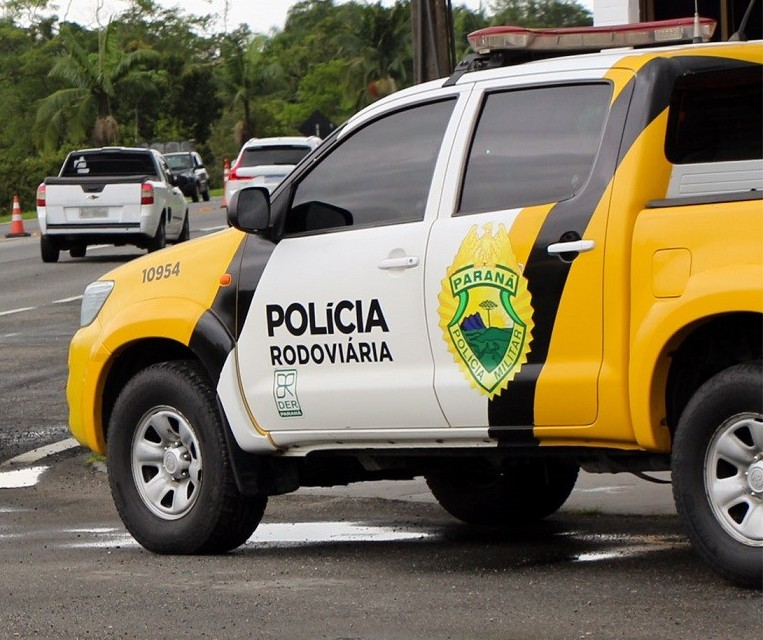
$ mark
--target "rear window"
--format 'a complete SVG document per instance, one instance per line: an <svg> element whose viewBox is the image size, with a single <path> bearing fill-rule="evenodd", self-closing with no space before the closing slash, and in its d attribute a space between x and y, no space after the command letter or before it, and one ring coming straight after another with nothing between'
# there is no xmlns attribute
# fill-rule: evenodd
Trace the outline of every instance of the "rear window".
<svg viewBox="0 0 763 640"><path fill-rule="evenodd" d="M739 69L726 69L689 75L677 80L671 101L665 150L667 159L674 164L688 164L763 159L763 74L759 65Z"/></svg>
<svg viewBox="0 0 763 640"><path fill-rule="evenodd" d="M243 150L242 166L275 165L296 165L311 150L309 147L298 145L278 145L280 146L257 147L247 148Z"/></svg>
<svg viewBox="0 0 763 640"><path fill-rule="evenodd" d="M175 170L193 168L193 162L190 154L180 154L178 155L165 155L164 158L171 169Z"/></svg>
<svg viewBox="0 0 763 640"><path fill-rule="evenodd" d="M116 152L100 152L98 153L88 153L72 154L68 157L61 174L64 177L84 177L142 175L156 176L156 169L151 155L144 153Z"/></svg>

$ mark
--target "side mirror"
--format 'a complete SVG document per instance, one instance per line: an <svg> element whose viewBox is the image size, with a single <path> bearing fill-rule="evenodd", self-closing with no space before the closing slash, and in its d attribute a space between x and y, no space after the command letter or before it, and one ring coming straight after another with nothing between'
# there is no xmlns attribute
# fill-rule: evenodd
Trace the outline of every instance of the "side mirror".
<svg viewBox="0 0 763 640"><path fill-rule="evenodd" d="M173 186L177 186L177 177L174 173L170 172L168 174L168 180L170 185Z"/></svg>
<svg viewBox="0 0 763 640"><path fill-rule="evenodd" d="M227 208L227 218L230 225L243 231L251 233L262 231L268 228L270 220L270 197L268 189L264 187L246 187L235 192L231 198Z"/></svg>

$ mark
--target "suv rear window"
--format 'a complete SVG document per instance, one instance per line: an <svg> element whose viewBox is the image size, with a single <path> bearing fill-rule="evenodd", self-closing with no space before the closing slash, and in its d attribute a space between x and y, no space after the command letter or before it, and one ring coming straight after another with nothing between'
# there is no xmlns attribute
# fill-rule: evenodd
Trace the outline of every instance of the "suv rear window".
<svg viewBox="0 0 763 640"><path fill-rule="evenodd" d="M179 170L193 168L194 164L191 154L169 154L164 156L165 159L170 168L174 170Z"/></svg>
<svg viewBox="0 0 763 640"><path fill-rule="evenodd" d="M61 173L61 177L106 176L118 176L139 175L156 176L156 167L150 154L146 153L118 152L99 152L97 153L75 153L69 156Z"/></svg>
<svg viewBox="0 0 763 640"><path fill-rule="evenodd" d="M612 90L608 83L554 86L490 93L486 98L471 145L458 212L473 213L555 202L571 197L583 187L593 166L604 128Z"/></svg>
<svg viewBox="0 0 763 640"><path fill-rule="evenodd" d="M763 76L759 65L736 69L726 69L688 75L677 80L671 101L665 151L667 159L674 164L688 164L763 159Z"/></svg>
<svg viewBox="0 0 763 640"><path fill-rule="evenodd" d="M310 147L294 145L285 145L281 146L254 147L244 149L241 166L278 165L296 165L310 151Z"/></svg>

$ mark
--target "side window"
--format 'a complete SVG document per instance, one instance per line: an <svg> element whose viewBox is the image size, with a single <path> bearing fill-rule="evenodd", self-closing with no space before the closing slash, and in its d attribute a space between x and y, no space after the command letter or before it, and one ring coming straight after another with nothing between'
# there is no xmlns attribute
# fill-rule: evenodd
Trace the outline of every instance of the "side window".
<svg viewBox="0 0 763 640"><path fill-rule="evenodd" d="M469 153L458 212L465 214L554 202L572 197L583 187L591 171L600 142L609 108L611 88L608 83L554 86L498 92L487 95L478 122Z"/></svg>
<svg viewBox="0 0 763 640"><path fill-rule="evenodd" d="M671 100L665 149L667 159L675 164L688 164L763 159L763 87L760 65L733 70L727 69L689 75L677 80Z"/></svg>
<svg viewBox="0 0 763 640"><path fill-rule="evenodd" d="M349 226L356 228L417 221L423 218L435 165L447 125L455 103L455 98L398 111L374 121L351 134L317 164L296 187L291 209L287 215L285 231L290 234Z"/></svg>

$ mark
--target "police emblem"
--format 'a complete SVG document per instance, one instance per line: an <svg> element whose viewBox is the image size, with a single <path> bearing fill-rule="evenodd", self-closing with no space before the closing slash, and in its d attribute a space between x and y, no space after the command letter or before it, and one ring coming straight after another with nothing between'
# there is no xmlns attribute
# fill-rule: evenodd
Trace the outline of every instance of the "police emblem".
<svg viewBox="0 0 763 640"><path fill-rule="evenodd" d="M480 236L476 225L472 227L461 245L453 262L446 271L439 296L440 326L449 349L466 377L477 390L491 398L505 389L527 360L533 329L531 298L525 278L513 252L508 233L503 225L499 225L497 234L493 235L492 225L486 224Z"/></svg>

